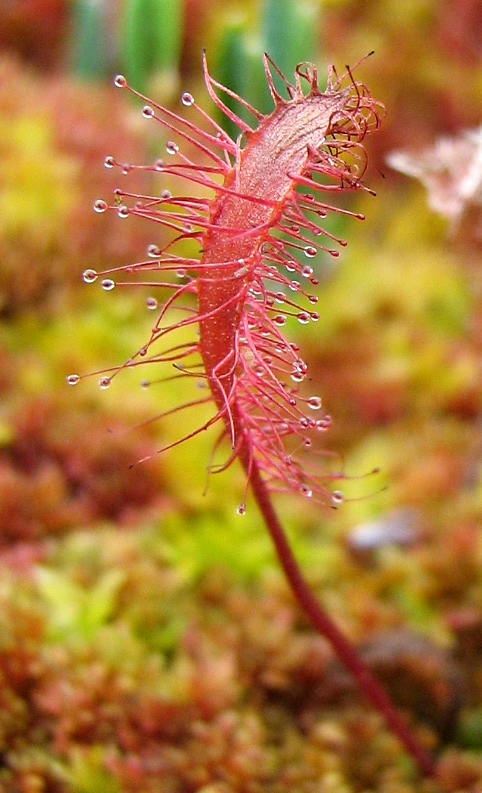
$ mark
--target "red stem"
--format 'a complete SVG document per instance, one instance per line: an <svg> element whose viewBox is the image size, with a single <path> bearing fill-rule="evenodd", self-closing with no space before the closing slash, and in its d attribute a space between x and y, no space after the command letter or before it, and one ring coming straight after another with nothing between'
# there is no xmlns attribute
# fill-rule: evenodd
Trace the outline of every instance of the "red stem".
<svg viewBox="0 0 482 793"><path fill-rule="evenodd" d="M432 758L413 735L408 724L396 708L380 683L361 659L355 647L345 636L321 607L305 581L272 504L268 490L260 475L256 462L252 461L249 473L251 488L273 540L279 560L298 603L319 633L329 641L338 657L357 682L359 689L372 704L384 717L389 728L399 739L418 767L423 776L436 776L436 770ZM243 464L247 470L246 460Z"/></svg>

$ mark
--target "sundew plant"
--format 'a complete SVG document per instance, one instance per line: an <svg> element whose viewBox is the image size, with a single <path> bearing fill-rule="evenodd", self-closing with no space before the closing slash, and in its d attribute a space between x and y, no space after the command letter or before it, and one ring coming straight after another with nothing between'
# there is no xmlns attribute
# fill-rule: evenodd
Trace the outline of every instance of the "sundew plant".
<svg viewBox="0 0 482 793"><path fill-rule="evenodd" d="M139 168L180 184L176 195L161 187L158 195L142 195L116 188L113 202L95 201L96 212L114 211L123 219L133 216L148 218L170 233L167 244L150 246L145 260L125 267L83 273L87 284L99 280L107 292L118 283L141 283L161 293L161 299L148 298L148 307L158 314L146 344L122 365L99 372L102 389L122 370L146 364L166 368L166 379L184 376L204 385L199 397L161 414L172 416L206 403L213 405L213 414L205 423L159 450L164 452L212 426L220 427L209 471L222 472L238 459L246 474L246 493L237 510L241 516L246 510L246 494L249 488L261 512L296 600L316 629L328 639L366 697L383 715L424 775L434 774L433 762L351 644L315 600L304 579L273 506L273 495L285 491L321 504L340 505L344 497L338 487L344 475L319 464L329 458L316 449L331 420L321 412L321 397L309 391L308 367L297 345L285 338L285 326L291 317L303 324L318 321L317 298L309 289L317 283L311 263L321 250L335 257L346 243L319 225L330 211L363 218L333 204L331 199L348 191L367 190L362 180L368 163L362 141L379 127L383 109L349 68L341 78L331 68L325 90L320 90L316 67L308 62L297 65L292 85L265 54L264 70L275 109L265 116L211 76L203 59L205 84L212 102L240 132L235 140L197 104L191 93L182 93L185 118L145 98L119 74L114 83L146 103L141 114L169 134L165 158L144 166L121 163L109 155L104 166L128 172ZM185 240L199 245L199 255L190 259L183 254ZM232 108L234 102L254 119L250 126ZM283 81L286 98L275 87L274 74ZM72 386L81 379L74 373L67 378Z"/></svg>

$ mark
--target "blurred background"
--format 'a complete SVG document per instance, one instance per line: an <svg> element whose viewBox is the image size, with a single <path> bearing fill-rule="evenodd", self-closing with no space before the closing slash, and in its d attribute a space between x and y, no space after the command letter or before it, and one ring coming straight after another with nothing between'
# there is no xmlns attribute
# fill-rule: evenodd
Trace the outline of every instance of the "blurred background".
<svg viewBox="0 0 482 793"><path fill-rule="evenodd" d="M425 736L429 746L454 746L447 762L447 789L468 789L482 779L482 542L479 535L482 512L482 275L482 6L478 0L238 0L0 0L0 564L0 758L0 790L8 792L187 791L382 790L385 777L411 791L411 771L375 716L366 715L323 641L311 635L290 599L253 504L242 521L235 513L245 484L237 468L205 481L212 440L200 438L163 456L155 451L179 435L172 421L150 421L169 406L187 398L179 385L139 388L140 375L120 377L108 391L99 390L96 377L68 387L69 373L87 374L120 364L145 342L152 322L142 290L115 290L112 295L82 281L82 271L126 265L143 258L147 244L163 242L157 230L135 219L121 223L114 213L100 216L91 210L97 197L110 201L119 176L102 167L107 154L125 163L145 163L166 145L141 118L141 105L113 87L113 76L121 71L133 86L182 115L181 91L191 91L207 112L214 112L201 79L201 52L206 48L211 74L264 112L271 111L260 58L266 50L289 78L298 61L315 61L322 76L333 63L340 73L374 49L355 74L387 108L381 131L367 141L370 165L365 181L378 194L347 196L346 207L367 215L364 223L334 216L329 228L350 242L336 263L318 259L320 321L311 328L291 328L334 423L323 443L343 459L348 500L338 512L318 512L289 497L281 501L297 552L320 598L357 643L371 642L371 661L390 686L403 670L406 706L426 717ZM129 188L146 185L139 174L129 176Z"/></svg>

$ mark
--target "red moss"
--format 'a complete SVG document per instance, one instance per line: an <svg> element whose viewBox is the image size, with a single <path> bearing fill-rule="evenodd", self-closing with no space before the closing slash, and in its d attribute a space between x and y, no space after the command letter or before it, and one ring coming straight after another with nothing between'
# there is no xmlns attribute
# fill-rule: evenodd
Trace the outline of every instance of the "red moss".
<svg viewBox="0 0 482 793"><path fill-rule="evenodd" d="M17 405L11 419L12 440L0 449L0 549L14 542L31 541L104 519L126 523L134 521L140 512L159 505L162 476L158 465L154 460L143 467L133 477L130 468L133 461L155 449L153 439L149 437L149 428L137 430L129 429L116 419L96 414L85 405L73 410L72 405L51 398L29 400Z"/></svg>

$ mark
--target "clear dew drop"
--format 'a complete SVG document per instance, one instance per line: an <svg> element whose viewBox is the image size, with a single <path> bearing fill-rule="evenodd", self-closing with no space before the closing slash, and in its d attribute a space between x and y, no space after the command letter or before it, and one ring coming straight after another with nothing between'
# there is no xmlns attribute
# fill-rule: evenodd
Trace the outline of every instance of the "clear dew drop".
<svg viewBox="0 0 482 793"><path fill-rule="evenodd" d="M314 258L317 253L317 249L313 246L309 246L309 245L304 247L303 252L306 257L310 258Z"/></svg>
<svg viewBox="0 0 482 793"><path fill-rule="evenodd" d="M79 382L80 378L78 374L71 374L67 376L66 380L68 384L72 386L77 384Z"/></svg>
<svg viewBox="0 0 482 793"><path fill-rule="evenodd" d="M311 276L313 273L313 268L308 265L304 265L302 268L301 272L303 276L307 278Z"/></svg>
<svg viewBox="0 0 482 793"><path fill-rule="evenodd" d="M274 298L277 303L282 304L286 301L286 297L284 293L280 291L276 293L275 294Z"/></svg>
<svg viewBox="0 0 482 793"><path fill-rule="evenodd" d="M142 109L141 113L144 118L152 118L154 115L154 111L152 107L148 105L145 105Z"/></svg>
<svg viewBox="0 0 482 793"><path fill-rule="evenodd" d="M315 322L319 321L320 317L319 313L315 312L310 312L310 317L313 322Z"/></svg>
<svg viewBox="0 0 482 793"><path fill-rule="evenodd" d="M121 205L117 210L117 214L119 218L124 219L128 217L129 215L129 208L125 205Z"/></svg>
<svg viewBox="0 0 482 793"><path fill-rule="evenodd" d="M290 290L295 292L300 290L301 285L299 281L295 280L291 280L291 281L289 284L289 288Z"/></svg>
<svg viewBox="0 0 482 793"><path fill-rule="evenodd" d="M319 431L324 431L328 430L331 425L332 421L332 419L330 415L326 415L323 419L316 421L316 429Z"/></svg>
<svg viewBox="0 0 482 793"><path fill-rule="evenodd" d="M94 203L93 207L95 212L100 213L102 213L106 211L108 207L107 203L103 200L101 199L97 199Z"/></svg>
<svg viewBox="0 0 482 793"><path fill-rule="evenodd" d="M194 98L192 94L188 92L184 92L181 97L181 100L182 104L188 107L193 105L194 101Z"/></svg>
<svg viewBox="0 0 482 793"><path fill-rule="evenodd" d="M301 494L307 498L311 498L313 494L312 490L306 485L305 486L304 484L300 486L299 490Z"/></svg>
<svg viewBox="0 0 482 793"><path fill-rule="evenodd" d="M342 492L337 490L332 492L332 498L331 496L332 505L336 507L342 504L344 500L344 496Z"/></svg>
<svg viewBox="0 0 482 793"><path fill-rule="evenodd" d="M150 382L146 380L142 380L140 384L141 389L145 390L150 387Z"/></svg>
<svg viewBox="0 0 482 793"><path fill-rule="evenodd" d="M156 171L162 171L164 166L164 164L163 160L159 158L160 159L157 159L154 166Z"/></svg>
<svg viewBox="0 0 482 793"><path fill-rule="evenodd" d="M122 174L124 175L128 175L130 172L132 168L132 166L128 163L124 163L122 166Z"/></svg>
<svg viewBox="0 0 482 793"><path fill-rule="evenodd" d="M285 315L278 315L273 318L273 322L276 326L281 327L285 325L287 319Z"/></svg>
<svg viewBox="0 0 482 793"><path fill-rule="evenodd" d="M314 295L309 295L308 298L309 302L314 305L316 305L317 304L319 299L318 296Z"/></svg>
<svg viewBox="0 0 482 793"><path fill-rule="evenodd" d="M84 282L88 284L93 283L97 280L98 276L98 272L93 269L86 269L83 273L82 277L84 281Z"/></svg>
<svg viewBox="0 0 482 793"><path fill-rule="evenodd" d="M165 189L161 192L160 196L162 200L168 200L172 198L172 194L169 190Z"/></svg>
<svg viewBox="0 0 482 793"><path fill-rule="evenodd" d="M99 379L99 386L102 390L106 390L111 384L111 378L107 376L104 376Z"/></svg>
<svg viewBox="0 0 482 793"><path fill-rule="evenodd" d="M286 263L285 267L288 272L295 272L297 268L296 267L296 263L294 260L290 260Z"/></svg>
<svg viewBox="0 0 482 793"><path fill-rule="evenodd" d="M320 397L318 396L312 396L307 400L307 404L310 409L314 410L318 410L320 409L322 405L322 401Z"/></svg>
<svg viewBox="0 0 482 793"><path fill-rule="evenodd" d="M157 309L158 305L158 301L153 297L147 297L146 300L146 305L147 309L152 310L153 310Z"/></svg>
<svg viewBox="0 0 482 793"><path fill-rule="evenodd" d="M297 319L300 324L308 324L310 320L310 316L311 315L306 312L299 312L297 315Z"/></svg>
<svg viewBox="0 0 482 793"><path fill-rule="evenodd" d="M310 423L308 418L307 417L303 417L299 419L299 423L301 427L305 429L309 427Z"/></svg>
<svg viewBox="0 0 482 793"><path fill-rule="evenodd" d="M176 270L176 276L179 278L184 278L186 275L186 270L182 268L180 268Z"/></svg>
<svg viewBox="0 0 482 793"><path fill-rule="evenodd" d="M243 516L246 514L246 507L244 504L240 504L237 508L236 512L237 512L238 515Z"/></svg>
<svg viewBox="0 0 482 793"><path fill-rule="evenodd" d="M161 251L159 247L158 246L154 244L150 244L147 249L147 253L148 257L152 258L156 258L160 256L161 255Z"/></svg>
<svg viewBox="0 0 482 793"><path fill-rule="evenodd" d="M300 372L293 372L290 376L292 381L296 383L299 383L303 382L305 376Z"/></svg>
<svg viewBox="0 0 482 793"><path fill-rule="evenodd" d="M114 168L115 164L115 160L113 156L107 156L104 160L104 167L110 169Z"/></svg>
<svg viewBox="0 0 482 793"><path fill-rule="evenodd" d="M168 141L166 144L166 153L172 156L176 154L179 150L179 146L175 143L172 141Z"/></svg>
<svg viewBox="0 0 482 793"><path fill-rule="evenodd" d="M115 288L115 284L114 280L106 278L102 280L101 285L102 289L105 291L111 291Z"/></svg>
<svg viewBox="0 0 482 793"><path fill-rule="evenodd" d="M293 369L301 373L306 374L306 373L308 369L308 365L300 358L293 363Z"/></svg>
<svg viewBox="0 0 482 793"><path fill-rule="evenodd" d="M127 86L127 81L123 74L118 74L114 79L114 85L119 88L126 88Z"/></svg>

